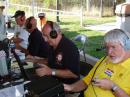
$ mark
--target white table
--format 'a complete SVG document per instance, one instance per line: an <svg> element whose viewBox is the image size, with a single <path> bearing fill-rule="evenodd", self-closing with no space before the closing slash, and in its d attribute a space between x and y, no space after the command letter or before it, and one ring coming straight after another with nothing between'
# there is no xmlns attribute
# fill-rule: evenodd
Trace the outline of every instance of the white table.
<svg viewBox="0 0 130 97"><path fill-rule="evenodd" d="M20 85L13 86L2 89L0 89L0 97L24 97L24 84L20 84Z"/></svg>

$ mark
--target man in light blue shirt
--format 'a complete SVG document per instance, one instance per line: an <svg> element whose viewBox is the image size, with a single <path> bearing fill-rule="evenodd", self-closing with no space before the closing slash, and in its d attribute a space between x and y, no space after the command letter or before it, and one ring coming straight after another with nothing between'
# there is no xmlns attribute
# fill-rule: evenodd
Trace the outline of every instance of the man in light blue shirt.
<svg viewBox="0 0 130 97"><path fill-rule="evenodd" d="M24 28L26 27L24 27L26 19L25 14L25 12L20 10L17 10L12 18L14 17L17 25L16 24L15 30L15 34L13 38L14 41L16 45L16 48L20 50L24 53L27 53L28 40L29 34Z"/></svg>

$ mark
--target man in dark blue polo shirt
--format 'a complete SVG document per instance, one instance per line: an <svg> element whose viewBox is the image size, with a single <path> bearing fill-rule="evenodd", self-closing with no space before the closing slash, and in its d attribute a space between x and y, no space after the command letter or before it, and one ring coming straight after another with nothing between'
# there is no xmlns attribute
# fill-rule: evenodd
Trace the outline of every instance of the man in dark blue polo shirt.
<svg viewBox="0 0 130 97"><path fill-rule="evenodd" d="M42 33L38 30L36 20L32 15L31 17L29 17L26 21L25 25L26 29L30 34L28 41L29 41L28 49L29 55L34 56L45 58L49 57L48 56L48 43L46 42L45 41L43 37L42 38Z"/></svg>
<svg viewBox="0 0 130 97"><path fill-rule="evenodd" d="M45 39L49 44L52 48L48 58L48 66L41 64L40 65L44 67L36 70L36 72L39 76L50 75L57 77L60 80L64 83L66 83L70 84L76 82L79 78L80 67L79 66L79 54L78 49L71 40L70 40L63 35L62 36L61 31L59 25L56 23L51 21L47 21L47 22L44 27L42 31L43 34Z"/></svg>

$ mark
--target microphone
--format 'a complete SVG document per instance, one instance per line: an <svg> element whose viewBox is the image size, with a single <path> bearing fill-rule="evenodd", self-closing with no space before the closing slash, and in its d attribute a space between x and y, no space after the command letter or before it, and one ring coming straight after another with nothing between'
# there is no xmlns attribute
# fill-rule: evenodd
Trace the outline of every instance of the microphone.
<svg viewBox="0 0 130 97"><path fill-rule="evenodd" d="M105 50L105 47L104 46L100 48L96 48L96 51L100 51Z"/></svg>

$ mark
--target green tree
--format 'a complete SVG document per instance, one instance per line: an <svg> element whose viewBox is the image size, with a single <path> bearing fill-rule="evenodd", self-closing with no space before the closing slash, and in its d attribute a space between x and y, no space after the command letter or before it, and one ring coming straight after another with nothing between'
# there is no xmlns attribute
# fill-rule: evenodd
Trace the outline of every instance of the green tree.
<svg viewBox="0 0 130 97"><path fill-rule="evenodd" d="M56 0L40 0L44 2L43 3L44 7L51 8L56 8Z"/></svg>

